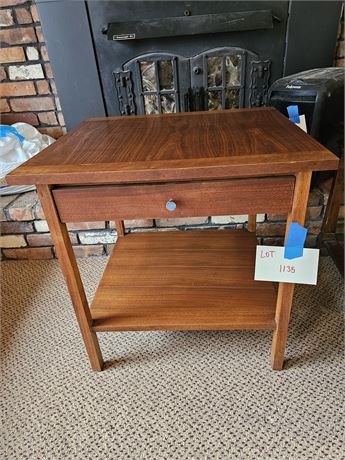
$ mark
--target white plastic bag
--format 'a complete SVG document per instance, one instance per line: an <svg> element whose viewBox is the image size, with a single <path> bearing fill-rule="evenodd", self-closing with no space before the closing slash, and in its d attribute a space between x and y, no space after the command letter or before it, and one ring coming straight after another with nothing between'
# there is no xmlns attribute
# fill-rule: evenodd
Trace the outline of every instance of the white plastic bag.
<svg viewBox="0 0 345 460"><path fill-rule="evenodd" d="M16 123L11 126L16 129L19 136L10 132L3 137L0 137L0 195L8 195L36 189L34 186L8 186L5 180L5 176L10 172L51 144L55 141L52 137L42 134L34 127L26 123ZM22 135L25 140L19 140Z"/></svg>

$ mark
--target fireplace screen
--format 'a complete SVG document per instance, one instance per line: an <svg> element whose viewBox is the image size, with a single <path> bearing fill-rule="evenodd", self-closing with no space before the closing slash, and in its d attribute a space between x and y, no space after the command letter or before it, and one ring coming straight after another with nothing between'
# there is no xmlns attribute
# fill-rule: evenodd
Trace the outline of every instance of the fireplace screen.
<svg viewBox="0 0 345 460"><path fill-rule="evenodd" d="M238 48L220 48L206 51L190 58L176 55L153 53L138 56L124 64L122 70L114 73L118 100L123 115L140 114L155 114L199 110L212 110L238 108L248 106L251 99L251 93L256 92L258 87L257 80L259 75L255 66L262 63L254 53ZM268 80L269 68L269 60L261 72Z"/></svg>

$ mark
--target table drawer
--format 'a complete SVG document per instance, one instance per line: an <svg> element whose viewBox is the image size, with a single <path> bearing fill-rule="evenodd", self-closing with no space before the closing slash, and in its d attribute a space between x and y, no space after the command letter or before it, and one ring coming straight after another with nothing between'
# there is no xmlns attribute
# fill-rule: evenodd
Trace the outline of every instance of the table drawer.
<svg viewBox="0 0 345 460"><path fill-rule="evenodd" d="M125 219L186 217L214 215L272 213L286 213L291 210L295 178L291 176L277 177L215 181L201 181L178 183L171 183L144 185L119 185L58 187L53 190L54 199L62 222L70 222Z"/></svg>

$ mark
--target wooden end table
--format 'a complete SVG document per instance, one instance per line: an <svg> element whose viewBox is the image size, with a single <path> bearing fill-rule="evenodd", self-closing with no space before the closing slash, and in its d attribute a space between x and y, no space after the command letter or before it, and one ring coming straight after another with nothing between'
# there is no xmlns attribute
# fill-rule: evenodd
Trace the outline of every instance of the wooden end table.
<svg viewBox="0 0 345 460"><path fill-rule="evenodd" d="M294 288L294 284L280 283L276 297L273 283L254 281L255 246L255 214L260 213L287 213L287 230L291 221L304 224L312 171L337 169L338 158L273 108L261 108L146 116L97 118L87 120L40 153L13 171L7 178L9 184L36 184L42 205L72 301L92 368L98 371L104 366L96 333L102 331L244 329L273 329L272 369L282 369ZM90 308L88 304L65 223L115 220L119 237ZM124 234L123 219L183 217L231 214L249 214L248 230L201 230L137 233Z"/></svg>

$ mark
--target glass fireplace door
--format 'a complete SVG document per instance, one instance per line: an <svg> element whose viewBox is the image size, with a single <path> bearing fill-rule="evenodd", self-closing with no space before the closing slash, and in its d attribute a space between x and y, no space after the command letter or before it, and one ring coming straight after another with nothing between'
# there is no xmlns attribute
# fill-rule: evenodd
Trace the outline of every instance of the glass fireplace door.
<svg viewBox="0 0 345 460"><path fill-rule="evenodd" d="M186 111L183 94L187 92L190 84L190 65L189 60L183 57L169 54L162 54L152 53L139 56L129 62L123 66L124 71L129 72L129 76L132 80L136 110L136 114L160 114ZM117 74L115 72L115 80Z"/></svg>
<svg viewBox="0 0 345 460"><path fill-rule="evenodd" d="M159 114L188 111L238 108L249 106L249 92L251 85L249 69L258 57L252 52L238 48L223 48L209 50L192 57L152 53L136 57L123 66L123 70L132 88L132 95L127 92L127 96L133 100L132 110L125 110L123 114ZM114 72L115 82L119 81L118 76L122 72ZM122 92L118 90L117 95L120 99L124 97Z"/></svg>

